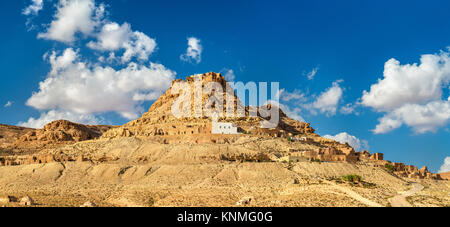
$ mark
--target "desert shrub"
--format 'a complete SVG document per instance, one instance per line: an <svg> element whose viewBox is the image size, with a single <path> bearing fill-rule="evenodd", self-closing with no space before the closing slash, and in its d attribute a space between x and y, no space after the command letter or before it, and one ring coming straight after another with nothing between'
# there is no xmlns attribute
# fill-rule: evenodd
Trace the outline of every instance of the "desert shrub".
<svg viewBox="0 0 450 227"><path fill-rule="evenodd" d="M353 174L349 174L351 175L346 175L342 177L343 182L344 181L351 182L361 182L362 178L361 176Z"/></svg>
<svg viewBox="0 0 450 227"><path fill-rule="evenodd" d="M395 169L395 167L394 166L390 164L386 164L385 167L390 173L394 173Z"/></svg>

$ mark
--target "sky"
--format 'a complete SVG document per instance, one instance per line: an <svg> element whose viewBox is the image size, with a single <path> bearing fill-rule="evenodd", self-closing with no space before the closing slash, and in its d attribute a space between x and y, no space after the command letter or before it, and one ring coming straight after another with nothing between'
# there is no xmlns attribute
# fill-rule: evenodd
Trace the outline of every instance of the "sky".
<svg viewBox="0 0 450 227"><path fill-rule="evenodd" d="M153 102L169 87L172 80L200 73L220 72L232 81L280 82L279 104L290 117L311 123L320 135L343 142L348 142L358 150L368 149L372 152L384 153L387 160L428 167L433 171L450 171L450 91L450 1L369 1L365 0L327 1L206 1L75 0L20 0L0 2L0 51L0 123L38 128L54 120L65 119L80 123L120 125L137 118L149 109Z"/></svg>

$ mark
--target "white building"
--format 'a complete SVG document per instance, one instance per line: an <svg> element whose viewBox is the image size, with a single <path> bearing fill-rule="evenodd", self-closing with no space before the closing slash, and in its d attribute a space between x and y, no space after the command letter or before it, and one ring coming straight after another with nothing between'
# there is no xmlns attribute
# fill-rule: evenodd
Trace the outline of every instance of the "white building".
<svg viewBox="0 0 450 227"><path fill-rule="evenodd" d="M233 123L229 123L217 122L213 121L212 126L212 134L226 134L230 135L234 134L238 134L238 128Z"/></svg>

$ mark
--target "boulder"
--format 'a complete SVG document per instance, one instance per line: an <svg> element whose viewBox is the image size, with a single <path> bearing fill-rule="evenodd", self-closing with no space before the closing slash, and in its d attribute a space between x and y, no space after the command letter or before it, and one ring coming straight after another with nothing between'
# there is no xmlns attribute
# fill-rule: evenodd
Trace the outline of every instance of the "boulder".
<svg viewBox="0 0 450 227"><path fill-rule="evenodd" d="M429 173L429 171L427 167L426 166L422 167L419 171L419 173L423 174L421 175L427 175L425 174Z"/></svg>
<svg viewBox="0 0 450 227"><path fill-rule="evenodd" d="M14 197L10 196L2 196L4 197L0 197L0 204L6 204L11 202L15 202Z"/></svg>
<svg viewBox="0 0 450 227"><path fill-rule="evenodd" d="M96 207L98 206L94 203L90 201L85 202L83 205L79 206L81 207L88 208Z"/></svg>
<svg viewBox="0 0 450 227"><path fill-rule="evenodd" d="M242 198L239 202L236 203L236 205L240 206L245 205L249 205L254 201L254 197L250 196Z"/></svg>
<svg viewBox="0 0 450 227"><path fill-rule="evenodd" d="M25 206L31 206L35 205L33 199L31 197L27 196L23 197L20 201L20 205Z"/></svg>

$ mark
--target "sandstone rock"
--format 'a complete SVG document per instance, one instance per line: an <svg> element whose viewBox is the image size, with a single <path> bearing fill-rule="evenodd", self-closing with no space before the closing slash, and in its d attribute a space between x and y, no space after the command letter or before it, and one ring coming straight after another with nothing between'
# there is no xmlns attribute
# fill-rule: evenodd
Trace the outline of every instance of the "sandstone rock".
<svg viewBox="0 0 450 227"><path fill-rule="evenodd" d="M0 204L5 204L13 202L16 202L17 199L15 197L11 196L2 196L4 197L0 197Z"/></svg>
<svg viewBox="0 0 450 227"><path fill-rule="evenodd" d="M98 206L94 203L90 201L85 202L83 205L82 205L79 207L90 208L96 207Z"/></svg>
<svg viewBox="0 0 450 227"><path fill-rule="evenodd" d="M446 180L450 180L450 172L446 172L444 173L439 173L439 175L442 179Z"/></svg>
<svg viewBox="0 0 450 227"><path fill-rule="evenodd" d="M429 171L427 167L426 166L422 167L419 171L419 173L420 173L424 175L427 175L425 174L429 173Z"/></svg>
<svg viewBox="0 0 450 227"><path fill-rule="evenodd" d="M79 124L64 120L59 120L50 123L46 125L41 129L37 130L30 130L24 135L17 139L14 143L14 147L23 148L44 147L47 145L65 143L71 143L95 139L99 137L106 131L115 127L111 126L92 126Z"/></svg>
<svg viewBox="0 0 450 227"><path fill-rule="evenodd" d="M33 199L31 197L27 196L23 197L20 201L20 205L25 206L31 206L35 205Z"/></svg>
<svg viewBox="0 0 450 227"><path fill-rule="evenodd" d="M250 205L253 201L254 203L254 197L250 196L242 198L239 202L236 203L236 205L241 206L246 205Z"/></svg>
<svg viewBox="0 0 450 227"><path fill-rule="evenodd" d="M192 76L188 77L184 80L175 80L172 85L152 106L149 111L140 118L116 129L111 129L102 136L104 138L129 137L137 136L152 137L156 136L170 138L166 141L171 144L170 140L186 143L194 143L198 144L206 142L223 144L230 142L222 139L199 140L197 135L212 135L212 119L207 117L207 111L203 110L199 117L195 117L177 118L172 115L172 105L179 96L172 94L173 87L176 82L182 82L194 89L196 78L203 80L203 86L208 86L207 82L214 82L222 86L223 92L223 112L225 113L229 107L236 113L242 107L245 117L222 117L217 120L224 121L237 125L239 130L248 134L273 137L281 137L289 135L308 134L313 134L314 131L308 123L299 122L290 118L281 109L276 109L280 114L280 123L276 129L270 130L260 128L261 122L265 119L259 115L254 117L250 115L250 107L244 107L233 91L227 90L227 82L221 74L211 72L205 74ZM204 106L212 95L203 93L201 97L192 89L191 96L199 99ZM236 100L233 102L227 102L226 97L231 97ZM271 110L277 107L267 104L266 109ZM191 104L191 111L196 110L193 101ZM267 111L260 108L252 108L256 110ZM231 104L233 106L226 106Z"/></svg>

